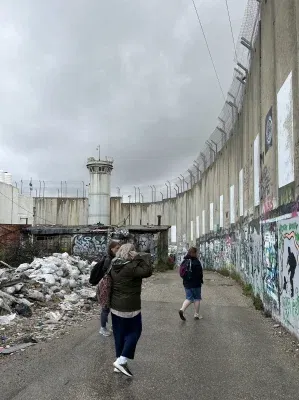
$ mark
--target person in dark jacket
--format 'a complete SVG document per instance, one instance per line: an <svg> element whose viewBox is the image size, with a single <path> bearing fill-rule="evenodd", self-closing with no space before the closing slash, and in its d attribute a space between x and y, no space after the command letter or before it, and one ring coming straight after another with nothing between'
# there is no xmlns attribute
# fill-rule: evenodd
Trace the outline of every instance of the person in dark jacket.
<svg viewBox="0 0 299 400"><path fill-rule="evenodd" d="M128 367L128 359L134 359L136 347L142 331L141 302L142 279L152 276L152 266L144 261L136 252L133 244L123 244L120 248L116 255L116 257L112 262L111 279L112 277L111 310L112 322L115 342L116 356L117 360L113 363L115 372L120 372L127 376L132 377L132 374Z"/></svg>
<svg viewBox="0 0 299 400"><path fill-rule="evenodd" d="M187 321L186 320L184 313L191 303L194 303L195 312L194 319L202 319L202 317L199 313L201 297L201 289L203 282L203 269L200 261L197 256L197 250L195 247L191 247L185 257L183 262L186 263L186 273L183 278L183 284L185 289L186 295L186 299L183 304L179 312L180 317L183 321Z"/></svg>
<svg viewBox="0 0 299 400"><path fill-rule="evenodd" d="M108 254L98 263L94 267L91 273L90 281L93 285L97 285L103 277L107 271L111 264L112 260L115 256L120 247L119 243L115 241L111 241L108 247ZM99 333L105 337L109 337L112 332L107 329L108 317L110 312L110 308L101 308L100 321L101 325Z"/></svg>

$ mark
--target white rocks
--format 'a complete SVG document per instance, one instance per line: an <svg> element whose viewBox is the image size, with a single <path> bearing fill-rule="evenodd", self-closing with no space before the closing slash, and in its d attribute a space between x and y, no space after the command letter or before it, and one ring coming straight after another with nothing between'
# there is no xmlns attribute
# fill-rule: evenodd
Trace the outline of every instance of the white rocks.
<svg viewBox="0 0 299 400"><path fill-rule="evenodd" d="M73 289L77 287L77 281L73 278L69 280L69 287Z"/></svg>
<svg viewBox="0 0 299 400"><path fill-rule="evenodd" d="M79 293L81 297L88 299L94 299L96 298L96 294L95 290L90 289L86 288L82 289L77 292Z"/></svg>
<svg viewBox="0 0 299 400"><path fill-rule="evenodd" d="M48 312L45 316L49 321L51 323L57 323L61 320L62 316L60 313L61 312L56 311L58 312Z"/></svg>
<svg viewBox="0 0 299 400"><path fill-rule="evenodd" d="M36 290L30 289L29 289L27 294L27 298L28 297L31 299L43 302L45 301L45 298L43 294Z"/></svg>
<svg viewBox="0 0 299 400"><path fill-rule="evenodd" d="M9 314L11 315L0 316L0 325L5 325L9 324L15 319L16 315L17 314Z"/></svg>
<svg viewBox="0 0 299 400"><path fill-rule="evenodd" d="M7 287L4 289L6 293L11 294L9 295L13 295L16 291L16 290L14 286L10 287Z"/></svg>
<svg viewBox="0 0 299 400"><path fill-rule="evenodd" d="M68 302L74 304L78 302L79 302L80 299L78 295L79 294L73 293L69 295L65 295L64 297L67 303Z"/></svg>
<svg viewBox="0 0 299 400"><path fill-rule="evenodd" d="M31 266L27 263L23 263L25 264L21 264L16 270L17 273L22 273L29 269L30 267Z"/></svg>

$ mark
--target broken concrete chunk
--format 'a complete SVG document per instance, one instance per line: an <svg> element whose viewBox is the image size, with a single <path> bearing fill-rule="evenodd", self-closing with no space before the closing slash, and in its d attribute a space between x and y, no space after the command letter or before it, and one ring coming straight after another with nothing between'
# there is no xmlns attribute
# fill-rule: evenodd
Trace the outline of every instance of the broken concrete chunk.
<svg viewBox="0 0 299 400"><path fill-rule="evenodd" d="M30 267L31 266L27 263L23 263L25 264L21 264L18 268L17 267L15 271L18 273L22 273L29 269Z"/></svg>
<svg viewBox="0 0 299 400"><path fill-rule="evenodd" d="M5 292L11 295L13 295L16 291L15 287L13 286L9 287L6 287L4 290Z"/></svg>
<svg viewBox="0 0 299 400"><path fill-rule="evenodd" d="M0 325L7 325L9 324L15 319L16 315L17 314L9 314L11 315L0 316Z"/></svg>
<svg viewBox="0 0 299 400"><path fill-rule="evenodd" d="M43 294L36 290L30 289L29 288L27 295L30 298L34 300L40 301L43 302L45 301L45 298Z"/></svg>
<svg viewBox="0 0 299 400"><path fill-rule="evenodd" d="M81 295L80 296L86 299L94 299L96 298L96 294L95 290L90 289L86 288L80 290L77 292Z"/></svg>
<svg viewBox="0 0 299 400"><path fill-rule="evenodd" d="M79 296L75 293L71 293L73 294L67 295L64 296L66 301L71 303L73 304L78 303L79 299L80 300Z"/></svg>

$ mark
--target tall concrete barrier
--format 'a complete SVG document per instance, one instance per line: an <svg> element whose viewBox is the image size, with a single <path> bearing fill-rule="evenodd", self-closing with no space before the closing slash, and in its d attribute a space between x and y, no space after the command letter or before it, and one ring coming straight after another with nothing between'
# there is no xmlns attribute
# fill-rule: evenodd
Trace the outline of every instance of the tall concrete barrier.
<svg viewBox="0 0 299 400"><path fill-rule="evenodd" d="M253 57L250 70L247 77L242 109L238 114L232 134L213 162L203 174L201 180L190 189L174 198L155 203L139 204L122 204L119 198L112 199L117 216L112 216L112 223L126 222L132 224L156 224L158 215L162 216L162 223L173 226L170 241L178 246L179 251L183 251L191 245L196 245L202 251L205 267L217 269L226 268L239 274L245 282L252 285L254 293L260 297L266 309L293 333L299 337L299 128L298 66L299 30L299 0L263 0L261 6L261 19L256 40L252 51Z"/></svg>

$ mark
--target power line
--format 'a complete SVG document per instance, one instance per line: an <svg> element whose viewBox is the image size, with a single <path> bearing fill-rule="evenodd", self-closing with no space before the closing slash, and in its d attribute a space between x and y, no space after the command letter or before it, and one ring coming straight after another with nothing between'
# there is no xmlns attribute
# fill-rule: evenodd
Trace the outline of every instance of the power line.
<svg viewBox="0 0 299 400"><path fill-rule="evenodd" d="M223 96L224 101L226 100L225 96L220 80L215 64L213 58L209 45L207 39L203 26L203 25L200 18L199 13L194 0L192 0L195 11L203 34L205 41L210 57L214 70L219 86Z"/></svg>
<svg viewBox="0 0 299 400"><path fill-rule="evenodd" d="M229 21L230 25L231 32L234 49L235 55L235 59L237 62L237 55L236 46L233 30L232 23L231 19L230 12L228 4L228 0L225 0L228 16Z"/></svg>
<svg viewBox="0 0 299 400"><path fill-rule="evenodd" d="M0 190L0 195L1 195L6 198L14 204L18 206L18 208L22 209L33 216L34 216L36 215L32 212L19 205L19 203L17 203L13 200L14 199L7 196L3 193ZM54 222L49 221L42 217L38 216L38 218L44 221L50 223L48 224L54 225L56 225L52 223Z"/></svg>

